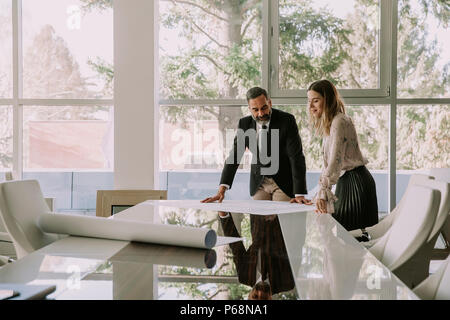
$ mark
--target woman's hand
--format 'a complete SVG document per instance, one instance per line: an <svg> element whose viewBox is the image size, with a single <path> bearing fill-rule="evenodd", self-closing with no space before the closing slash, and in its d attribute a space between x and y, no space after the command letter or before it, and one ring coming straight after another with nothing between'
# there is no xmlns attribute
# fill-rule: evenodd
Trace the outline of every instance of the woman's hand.
<svg viewBox="0 0 450 320"><path fill-rule="evenodd" d="M327 203L326 201L322 199L318 199L316 202L316 213L327 213Z"/></svg>

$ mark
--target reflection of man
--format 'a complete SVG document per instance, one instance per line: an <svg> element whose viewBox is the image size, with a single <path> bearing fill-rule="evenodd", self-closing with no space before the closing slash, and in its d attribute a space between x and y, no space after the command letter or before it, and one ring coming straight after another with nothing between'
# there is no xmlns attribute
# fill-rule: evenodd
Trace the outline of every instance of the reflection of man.
<svg viewBox="0 0 450 320"><path fill-rule="evenodd" d="M250 175L250 195L256 200L288 201L302 203L311 203L303 196L307 194L305 173L306 169L302 146L295 118L291 114L272 108L272 104L265 89L254 87L247 92L247 100L251 115L240 119L237 134L234 140L234 144L229 156L226 160L222 173L219 190L215 196L204 199L202 202L213 202L218 200L220 203L224 199L225 191L231 188L233 180L246 148L252 152L253 156Z"/></svg>
<svg viewBox="0 0 450 320"><path fill-rule="evenodd" d="M242 241L229 244L233 254L233 260L236 266L239 282L252 287L252 290L249 295L249 299L271 299L273 294L288 291L294 288L295 285L289 261L278 218L268 220L259 215L250 215L252 243L248 249L246 250ZM232 218L230 214L219 211L220 221L225 236L240 237Z"/></svg>

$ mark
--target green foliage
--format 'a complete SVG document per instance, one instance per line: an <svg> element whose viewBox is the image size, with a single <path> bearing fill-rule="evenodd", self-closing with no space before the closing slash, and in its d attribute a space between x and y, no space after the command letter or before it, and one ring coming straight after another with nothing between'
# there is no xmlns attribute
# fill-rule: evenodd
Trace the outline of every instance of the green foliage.
<svg viewBox="0 0 450 320"><path fill-rule="evenodd" d="M336 18L329 10L312 8L306 1L292 1L286 0L280 2L280 24L279 28L280 36L280 87L288 89L302 89L312 82L318 79L326 78L334 82L337 86L344 85L342 80L334 73L348 56L343 47L349 43L348 36L352 31L345 28L342 19Z"/></svg>
<svg viewBox="0 0 450 320"><path fill-rule="evenodd" d="M82 10L86 11L84 12L89 12L95 10L103 10L112 8L113 4L113 0L80 0L81 3L83 3Z"/></svg>
<svg viewBox="0 0 450 320"><path fill-rule="evenodd" d="M87 63L92 69L96 71L100 78L104 81L105 85L102 93L106 96L113 96L114 85L113 81L114 77L114 67L112 63L108 63L108 62L98 57L97 56L96 61L89 59Z"/></svg>

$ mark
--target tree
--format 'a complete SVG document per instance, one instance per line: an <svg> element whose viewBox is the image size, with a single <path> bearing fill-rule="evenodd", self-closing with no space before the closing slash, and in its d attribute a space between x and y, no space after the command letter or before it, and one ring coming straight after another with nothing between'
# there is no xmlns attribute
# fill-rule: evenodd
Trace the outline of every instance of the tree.
<svg viewBox="0 0 450 320"><path fill-rule="evenodd" d="M64 40L56 34L54 28L49 25L45 25L35 37L31 45L26 51L24 57L24 96L35 98L90 98L92 93L88 90L86 81L82 77L79 70L79 66L72 56Z"/></svg>
<svg viewBox="0 0 450 320"><path fill-rule="evenodd" d="M5 8L1 5L0 10L0 31L0 57L2 57L0 60L0 98L11 98L12 94L12 61L11 57L12 47L12 30L11 17L5 13L12 10L8 7ZM0 168L12 169L12 153L13 155L12 144L13 139L12 135L13 131L12 126L12 109L8 106L0 106Z"/></svg>

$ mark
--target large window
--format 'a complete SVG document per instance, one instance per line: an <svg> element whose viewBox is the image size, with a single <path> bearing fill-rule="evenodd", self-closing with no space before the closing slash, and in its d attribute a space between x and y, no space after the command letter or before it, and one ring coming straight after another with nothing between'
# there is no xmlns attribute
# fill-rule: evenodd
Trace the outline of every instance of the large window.
<svg viewBox="0 0 450 320"><path fill-rule="evenodd" d="M112 98L112 91L110 86L108 69L112 69L113 43L112 16L112 9L106 10L88 6L90 2L94 4L99 1L47 0L22 0L23 7L23 98L42 98L46 99L63 98Z"/></svg>
<svg viewBox="0 0 450 320"><path fill-rule="evenodd" d="M220 1L197 0L193 1L160 1L160 49L161 99L240 99L248 87L262 84L262 0L250 1Z"/></svg>
<svg viewBox="0 0 450 320"><path fill-rule="evenodd" d="M0 0L0 69L0 99L5 98L12 98L12 38L12 33L11 0Z"/></svg>
<svg viewBox="0 0 450 320"><path fill-rule="evenodd" d="M347 112L352 118L358 134L360 146L377 183L380 211L387 211L395 205L395 192L405 187L402 179L396 187L395 169L420 170L432 167L449 167L447 137L450 130L448 105L450 52L446 38L450 16L448 4L444 1L412 0L348 0L342 1L320 0L280 0L240 1L232 6L227 2L195 0L191 1L160 1L160 63L161 67L160 138L160 170L169 173L166 183L170 187L170 172L188 170L195 181L201 183L201 172L218 175L214 179L208 176L207 181L218 180L227 149L225 133L236 129L239 118L248 114L245 98L245 91L256 84L268 89L275 107L288 111L296 116L306 159L308 174L317 175L322 168L321 139L312 135L305 106L306 89L311 82L325 78L333 81L344 98ZM247 155L241 167L245 170L251 155ZM415 158L412 164L411 153Z"/></svg>
<svg viewBox="0 0 450 320"><path fill-rule="evenodd" d="M300 0L281 0L272 2L272 21L273 33L271 45L271 82L271 88L272 96L305 96L305 90L311 82L321 78L326 78L332 81L342 89L344 96L354 96L362 93L366 95L386 95L386 88L387 84L380 70L380 58L386 59L385 54L380 50L381 36L380 20L381 1L370 1L348 0L341 1L323 0L308 1ZM362 89L384 89L382 90L364 90ZM389 28L385 23L382 28ZM349 91L346 89L359 89Z"/></svg>
<svg viewBox="0 0 450 320"><path fill-rule="evenodd" d="M112 176L113 164L113 18L111 1L83 0L0 0L0 172L12 171L15 179L24 177L38 179L45 195L56 197L56 209L72 210L78 196L74 190L78 188L77 182L82 174L92 174L91 183L83 186L90 191L83 195L94 198L89 209L95 209L95 188L101 188L105 178L95 174L99 171L109 171Z"/></svg>
<svg viewBox="0 0 450 320"><path fill-rule="evenodd" d="M449 35L450 9L447 1L401 0L399 4L398 55L398 70L398 95L402 98L450 98L450 45L448 39Z"/></svg>
<svg viewBox="0 0 450 320"><path fill-rule="evenodd" d="M51 107L45 106L25 106L23 114L24 121L23 132L24 170L31 170L40 169L51 170L95 169L101 171L106 169L113 170L113 123L109 113L113 111L112 107L83 106L55 106Z"/></svg>
<svg viewBox="0 0 450 320"><path fill-rule="evenodd" d="M12 170L13 143L13 114L11 106L0 106L0 170Z"/></svg>
<svg viewBox="0 0 450 320"><path fill-rule="evenodd" d="M397 169L402 170L414 170L428 168L450 168L450 105L402 105L398 107L397 118Z"/></svg>

